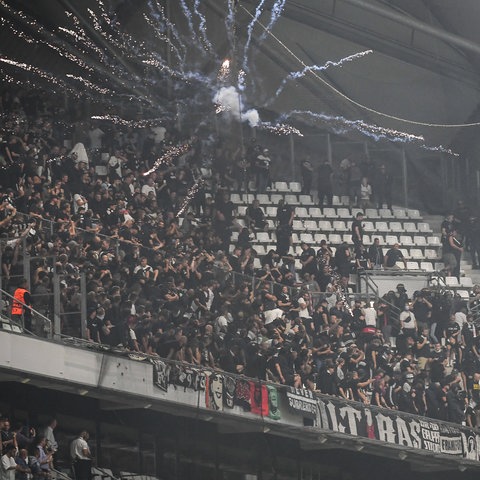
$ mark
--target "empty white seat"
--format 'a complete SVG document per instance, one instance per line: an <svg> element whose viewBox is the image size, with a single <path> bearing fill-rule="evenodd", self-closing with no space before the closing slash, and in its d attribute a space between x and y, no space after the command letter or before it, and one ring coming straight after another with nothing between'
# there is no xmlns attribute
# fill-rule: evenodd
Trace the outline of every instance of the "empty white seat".
<svg viewBox="0 0 480 480"><path fill-rule="evenodd" d="M295 269L299 271L302 269L302 265L299 259L297 257L295 260L294 266L295 264Z"/></svg>
<svg viewBox="0 0 480 480"><path fill-rule="evenodd" d="M230 199L233 203L238 204L238 203L242 203L242 199L239 194L235 193L231 193L230 195Z"/></svg>
<svg viewBox="0 0 480 480"><path fill-rule="evenodd" d="M314 239L312 234L310 233L301 233L300 236L300 240L301 242L305 242L308 244L312 244L314 243Z"/></svg>
<svg viewBox="0 0 480 480"><path fill-rule="evenodd" d="M398 261L397 260L396 265L399 269L403 270L405 269L405 265L402 261Z"/></svg>
<svg viewBox="0 0 480 480"><path fill-rule="evenodd" d="M265 247L267 253L272 250L275 251L276 251L276 245L270 244Z"/></svg>
<svg viewBox="0 0 480 480"><path fill-rule="evenodd" d="M245 216L247 207L243 205L239 205L237 208L238 214L240 216Z"/></svg>
<svg viewBox="0 0 480 480"><path fill-rule="evenodd" d="M333 230L332 226L330 221L324 220L320 220L318 223L318 227L321 232L328 232Z"/></svg>
<svg viewBox="0 0 480 480"><path fill-rule="evenodd" d="M271 194L270 197L271 203L277 205L280 200L284 198L284 196L279 194Z"/></svg>
<svg viewBox="0 0 480 480"><path fill-rule="evenodd" d="M403 235L401 235L399 241L400 239L400 244L403 246L414 246L414 243L411 236Z"/></svg>
<svg viewBox="0 0 480 480"><path fill-rule="evenodd" d="M431 233L433 232L429 224L424 222L419 222L418 224L418 228L419 232L426 233Z"/></svg>
<svg viewBox="0 0 480 480"><path fill-rule="evenodd" d="M300 256L303 252L302 247L301 249L301 245L298 244L294 246L294 251L296 256Z"/></svg>
<svg viewBox="0 0 480 480"><path fill-rule="evenodd" d="M424 258L424 255L421 249L413 248L411 249L410 250L410 258L412 258L414 260L419 260Z"/></svg>
<svg viewBox="0 0 480 480"><path fill-rule="evenodd" d="M380 209L379 210L379 215L380 217L385 219L394 218L392 212L388 208L386 209L382 208Z"/></svg>
<svg viewBox="0 0 480 480"><path fill-rule="evenodd" d="M416 246L426 246L427 244L426 238L423 236L419 235L415 235L413 238L413 240Z"/></svg>
<svg viewBox="0 0 480 480"><path fill-rule="evenodd" d="M294 244L298 244L300 242L299 237L299 236L296 232L292 233L292 243Z"/></svg>
<svg viewBox="0 0 480 480"><path fill-rule="evenodd" d="M243 194L242 195L242 203L249 205L253 203L253 201L255 198L254 194L249 193L245 193Z"/></svg>
<svg viewBox="0 0 480 480"><path fill-rule="evenodd" d="M328 238L329 238L329 243L333 244L334 245L339 245L342 243L342 239L341 235L337 234L330 234Z"/></svg>
<svg viewBox="0 0 480 480"><path fill-rule="evenodd" d="M337 214L339 218L349 219L351 216L350 211L348 208L340 207L341 208L337 208Z"/></svg>
<svg viewBox="0 0 480 480"><path fill-rule="evenodd" d="M396 235L386 235L385 240L386 244L390 246L393 246L394 244L399 243Z"/></svg>
<svg viewBox="0 0 480 480"><path fill-rule="evenodd" d="M419 266L418 262L412 261L407 261L407 270L419 270Z"/></svg>
<svg viewBox="0 0 480 480"><path fill-rule="evenodd" d="M311 232L315 232L318 228L317 222L314 220L307 220L304 222L304 226L307 231Z"/></svg>
<svg viewBox="0 0 480 480"><path fill-rule="evenodd" d="M309 205L314 205L311 195L308 195L302 194L300 195L299 196L299 203L302 205L311 206Z"/></svg>
<svg viewBox="0 0 480 480"><path fill-rule="evenodd" d="M430 236L429 238L428 236L427 242L429 246L439 246L441 245L440 238L437 236Z"/></svg>
<svg viewBox="0 0 480 480"><path fill-rule="evenodd" d="M231 235L231 242L234 243L238 240L239 232L237 231L233 231Z"/></svg>
<svg viewBox="0 0 480 480"><path fill-rule="evenodd" d="M314 236L314 240L316 243L320 243L323 239L324 240L328 241L327 235L323 233L315 233Z"/></svg>
<svg viewBox="0 0 480 480"><path fill-rule="evenodd" d="M243 228L244 227L246 226L245 220L241 218L236 218L235 220L238 225Z"/></svg>
<svg viewBox="0 0 480 480"><path fill-rule="evenodd" d="M336 220L334 221L333 222L333 227L336 232L345 232L349 230L344 221Z"/></svg>
<svg viewBox="0 0 480 480"><path fill-rule="evenodd" d="M375 219L380 218L378 213L377 209L371 209L367 208L365 211L365 216L369 219Z"/></svg>
<svg viewBox="0 0 480 480"><path fill-rule="evenodd" d="M419 210L413 209L408 209L407 211L409 218L415 219L419 219L421 218Z"/></svg>
<svg viewBox="0 0 480 480"><path fill-rule="evenodd" d="M286 194L285 197L285 202L288 204L292 205L296 205L298 204L298 200L297 195L291 194Z"/></svg>
<svg viewBox="0 0 480 480"><path fill-rule="evenodd" d="M356 218L356 216L359 212L360 213L364 214L363 209L357 208L352 208L351 211L351 216L354 218Z"/></svg>
<svg viewBox="0 0 480 480"><path fill-rule="evenodd" d="M377 221L375 224L376 231L381 232L390 232L390 229L387 222L381 221Z"/></svg>
<svg viewBox="0 0 480 480"><path fill-rule="evenodd" d="M364 227L364 231L367 232L372 232L372 233L377 231L375 227L373 222L367 221L366 221L363 223Z"/></svg>
<svg viewBox="0 0 480 480"><path fill-rule="evenodd" d="M373 243L372 240L371 240L369 235L364 234L363 237L363 244L366 245L371 245Z"/></svg>
<svg viewBox="0 0 480 480"><path fill-rule="evenodd" d="M298 207L295 209L295 213L298 218L309 218L309 216L310 216L306 207Z"/></svg>
<svg viewBox="0 0 480 480"><path fill-rule="evenodd" d="M341 205L349 205L350 203L350 197L345 195L344 195L340 197L340 201Z"/></svg>
<svg viewBox="0 0 480 480"><path fill-rule="evenodd" d="M433 249L425 249L425 258L433 260L436 260L438 257L437 251Z"/></svg>
<svg viewBox="0 0 480 480"><path fill-rule="evenodd" d="M273 218L275 218L277 214L277 207L275 206L267 206L265 210L266 217L267 216Z"/></svg>
<svg viewBox="0 0 480 480"><path fill-rule="evenodd" d="M468 288L472 288L473 286L473 282L471 277L464 276L466 277L460 277L460 285L463 287Z"/></svg>
<svg viewBox="0 0 480 480"><path fill-rule="evenodd" d="M308 211L309 211L309 216L313 218L319 218L323 217L323 215L321 209L318 207L310 207Z"/></svg>
<svg viewBox="0 0 480 480"><path fill-rule="evenodd" d="M403 209L394 208L392 211L393 211L393 216L398 219L407 219L408 217L408 216L405 210Z"/></svg>
<svg viewBox="0 0 480 480"><path fill-rule="evenodd" d="M431 262L423 261L420 264L420 269L425 271L428 272L433 272L434 270L433 266Z"/></svg>
<svg viewBox="0 0 480 480"><path fill-rule="evenodd" d="M253 248L256 252L258 256L262 256L266 255L267 251L265 246L261 244L257 244L253 245Z"/></svg>
<svg viewBox="0 0 480 480"><path fill-rule="evenodd" d="M330 218L337 218L338 216L335 209L334 208L326 207L323 209L323 213L325 217Z"/></svg>
<svg viewBox="0 0 480 480"><path fill-rule="evenodd" d="M404 248L401 248L399 249L403 255L404 258L407 259L410 257L409 252L408 250Z"/></svg>
<svg viewBox="0 0 480 480"><path fill-rule="evenodd" d="M253 263L253 265L254 269L261 269L261 262L259 257L255 257Z"/></svg>
<svg viewBox="0 0 480 480"><path fill-rule="evenodd" d="M417 226L412 222L405 222L404 224L404 228L406 232L413 233L417 233L418 231Z"/></svg>
<svg viewBox="0 0 480 480"><path fill-rule="evenodd" d="M458 290L457 291L456 293L464 300L469 300L470 296L468 291L466 290L460 290L462 289Z"/></svg>
<svg viewBox="0 0 480 480"><path fill-rule="evenodd" d="M257 232L256 235L257 242L267 244L271 242L271 240L269 234L266 232Z"/></svg>
<svg viewBox="0 0 480 480"><path fill-rule="evenodd" d="M453 276L448 276L446 277L445 278L445 284L450 287L456 287L460 285L458 281L457 277Z"/></svg>
<svg viewBox="0 0 480 480"><path fill-rule="evenodd" d="M293 220L293 224L292 225L293 229L297 231L304 230L304 224L302 220Z"/></svg>
<svg viewBox="0 0 480 480"><path fill-rule="evenodd" d="M290 182L289 185L290 191L294 193L300 193L302 188L301 189L301 184L298 182Z"/></svg>
<svg viewBox="0 0 480 480"><path fill-rule="evenodd" d="M262 206L263 205L269 205L271 202L270 198L268 194L258 194L257 193L256 198Z"/></svg>
<svg viewBox="0 0 480 480"><path fill-rule="evenodd" d="M333 197L332 195L332 204L335 205L341 205L340 197L334 195Z"/></svg>
<svg viewBox="0 0 480 480"><path fill-rule="evenodd" d="M389 222L389 227L391 232L395 232L398 233L403 232L403 228L401 222L391 221L393 222Z"/></svg>
<svg viewBox="0 0 480 480"><path fill-rule="evenodd" d="M275 181L277 182L273 182L273 189L280 192L287 192L289 191L289 187L287 183L288 182L279 181Z"/></svg>

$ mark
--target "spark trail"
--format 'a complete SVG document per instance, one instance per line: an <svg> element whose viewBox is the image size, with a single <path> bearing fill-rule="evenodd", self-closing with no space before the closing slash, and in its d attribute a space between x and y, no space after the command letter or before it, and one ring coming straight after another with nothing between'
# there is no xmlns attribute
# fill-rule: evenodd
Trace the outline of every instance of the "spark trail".
<svg viewBox="0 0 480 480"><path fill-rule="evenodd" d="M243 70L247 72L249 71L248 66L248 54L251 41L254 27L256 23L259 19L262 13L262 8L266 0L261 0L257 6L253 18L249 24L247 28L247 40L244 47Z"/></svg>
<svg viewBox="0 0 480 480"><path fill-rule="evenodd" d="M356 53L343 58L337 61L328 61L323 65L320 66L316 65L311 66L307 66L301 70L296 72L292 72L284 79L272 98L267 104L271 104L281 93L284 89L287 83L291 80L297 80L307 75L308 73L313 72L323 71L331 67L339 67L346 63L363 57L369 54L373 53L373 49L360 52Z"/></svg>
<svg viewBox="0 0 480 480"><path fill-rule="evenodd" d="M286 3L286 0L276 0L276 1L272 8L270 20L264 32L260 35L259 42L265 40L269 32L271 31L283 12L284 7Z"/></svg>

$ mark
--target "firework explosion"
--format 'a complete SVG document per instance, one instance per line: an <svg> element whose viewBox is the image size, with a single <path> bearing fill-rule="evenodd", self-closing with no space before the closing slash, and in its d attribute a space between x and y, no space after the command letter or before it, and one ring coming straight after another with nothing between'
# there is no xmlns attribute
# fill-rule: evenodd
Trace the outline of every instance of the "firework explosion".
<svg viewBox="0 0 480 480"><path fill-rule="evenodd" d="M303 68L297 71L293 69L283 80L264 105L270 105L277 99L289 82L297 81L310 74L317 78L317 73L329 68L338 68L344 64L371 54L371 50L355 53L323 65L306 65L272 33L285 9L286 0L276 0L269 5L265 0L258 0L252 12L248 11L235 0L223 0L217 4L223 11L225 36L229 44L227 49L235 58L220 61L216 43L210 37L219 25L209 24L209 3L202 0L178 0L175 20L159 0L149 0L139 16L144 25L133 32L128 31L116 11L110 11L109 2L98 1L93 8L79 7L67 1L63 24L47 28L37 19L25 12L10 6L8 0L0 0L5 17L0 17L0 26L12 32L19 43L44 49L51 56L58 59L58 69L49 69L0 53L0 69L4 82L52 87L75 98L83 97L94 103L110 107L110 111L124 105L126 100L131 108L142 112L143 120L129 120L113 115L98 115L92 118L118 125L142 128L177 119L179 107L193 118L201 117L205 123L205 112L209 112L211 125L216 115L221 115L277 135L302 135L299 129L284 122L290 117L302 121L314 118L333 132L341 134L356 130L376 141L384 139L396 142L413 143L429 150L455 154L443 146L427 146L422 136L394 130L365 122L322 113L296 110L284 113L277 122L265 122L249 97L249 86L254 87L256 79L250 77L253 40L261 42L270 37L283 46ZM184 146L180 145L157 160L155 168L182 153ZM249 24L239 24L237 12L240 8L250 16ZM209 72L199 66L202 62L210 65ZM264 16L268 16L266 25L261 24Z"/></svg>

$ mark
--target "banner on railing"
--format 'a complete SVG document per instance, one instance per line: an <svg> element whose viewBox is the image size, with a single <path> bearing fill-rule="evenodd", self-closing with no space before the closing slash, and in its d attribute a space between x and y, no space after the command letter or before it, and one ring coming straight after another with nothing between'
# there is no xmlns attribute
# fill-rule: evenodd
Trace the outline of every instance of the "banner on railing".
<svg viewBox="0 0 480 480"><path fill-rule="evenodd" d="M153 382L162 392L198 392L199 406L206 409L218 411L232 410L236 407L249 414L278 421L297 416L312 422L314 426L322 431L338 433L400 446L454 456L476 461L480 460L480 436L474 429L430 419L417 417L385 409L373 408L334 397L318 396L307 390L267 385L259 381L195 367L189 365L173 364L157 359L151 361L153 365Z"/></svg>

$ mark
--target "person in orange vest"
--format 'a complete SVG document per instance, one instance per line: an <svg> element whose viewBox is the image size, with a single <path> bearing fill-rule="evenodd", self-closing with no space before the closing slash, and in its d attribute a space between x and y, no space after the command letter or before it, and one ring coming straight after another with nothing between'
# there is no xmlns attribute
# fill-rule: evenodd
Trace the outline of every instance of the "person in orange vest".
<svg viewBox="0 0 480 480"><path fill-rule="evenodd" d="M30 332L32 331L32 313L30 308L28 308L32 306L31 294L27 289L28 283L26 279L23 279L18 287L15 291L13 296L14 298L12 302L11 315L12 320L24 326L25 329Z"/></svg>

